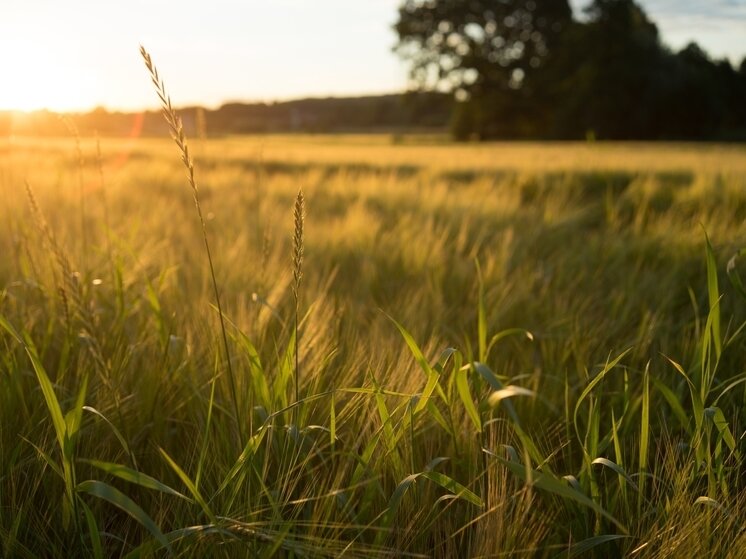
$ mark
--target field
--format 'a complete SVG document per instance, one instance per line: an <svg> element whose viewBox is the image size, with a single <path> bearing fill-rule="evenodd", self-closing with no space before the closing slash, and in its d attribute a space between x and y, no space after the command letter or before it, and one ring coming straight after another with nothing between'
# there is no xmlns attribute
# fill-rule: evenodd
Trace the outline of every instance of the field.
<svg viewBox="0 0 746 559"><path fill-rule="evenodd" d="M178 147L169 139L1 139L0 149L0 555L7 557L143 556L220 557L746 557L746 335L746 302L739 251L746 246L746 147L685 144L450 144L441 138L370 136L271 136L189 140L215 279L206 255L203 231Z"/></svg>

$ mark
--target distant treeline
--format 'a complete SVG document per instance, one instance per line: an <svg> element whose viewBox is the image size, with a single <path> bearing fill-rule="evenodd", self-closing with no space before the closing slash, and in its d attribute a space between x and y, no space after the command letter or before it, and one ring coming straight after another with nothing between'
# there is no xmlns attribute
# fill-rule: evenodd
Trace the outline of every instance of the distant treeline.
<svg viewBox="0 0 746 559"><path fill-rule="evenodd" d="M422 86L415 92L367 97L310 99L273 103L229 103L213 111L192 107L180 109L188 133L215 136L252 133L439 132L450 130L456 139L573 139L746 141L746 57L736 68L727 60L714 60L694 42L676 53L662 43L656 26L634 0L590 0L581 19L576 18L567 0L403 0L395 27L399 37L398 52L411 63L413 80ZM101 109L71 117L82 135L166 135L167 127L159 113L111 113ZM69 127L54 114L42 111L26 115L0 112L0 135L69 135Z"/></svg>
<svg viewBox="0 0 746 559"><path fill-rule="evenodd" d="M411 93L349 98L330 98L308 99L274 103L228 103L214 111L190 106L179 110L188 134L195 136L204 133L211 137L235 134L298 132L302 133L389 132L446 132L453 107L453 99L449 94L428 92ZM101 108L88 113L61 116L45 110L26 114L0 111L0 136L63 136L71 133L63 118L70 118L81 135L125 136L132 135L156 136L168 134L168 129L160 113L152 111L137 113L108 112Z"/></svg>
<svg viewBox="0 0 746 559"><path fill-rule="evenodd" d="M657 27L634 0L590 0L581 19L576 18L567 0L404 0L396 27L400 40L398 51L411 62L412 76L425 89L447 90L460 99L452 119L452 131L457 138L651 139L746 140L746 59L735 69L728 60L714 60L694 42L677 53L662 44Z"/></svg>

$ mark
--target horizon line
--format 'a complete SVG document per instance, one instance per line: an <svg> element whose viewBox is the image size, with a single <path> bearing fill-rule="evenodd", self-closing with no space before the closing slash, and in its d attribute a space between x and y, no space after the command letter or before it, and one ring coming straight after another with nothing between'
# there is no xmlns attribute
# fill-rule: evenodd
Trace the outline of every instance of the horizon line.
<svg viewBox="0 0 746 559"><path fill-rule="evenodd" d="M442 92L420 90L416 88L409 89L347 94L342 93L316 94L269 98L227 99L217 103L209 103L187 102L173 105L176 110L183 110L197 108L201 108L208 111L217 111L228 105L268 105L288 103L311 100L354 99L402 95L421 92L438 93ZM74 115L88 114L100 111L110 114L132 114L154 112L160 112L161 108L156 104L144 107L114 107L99 103L88 108L58 109L46 107L42 107L31 109L24 109L0 107L0 113L10 113L26 115L31 115L39 113Z"/></svg>

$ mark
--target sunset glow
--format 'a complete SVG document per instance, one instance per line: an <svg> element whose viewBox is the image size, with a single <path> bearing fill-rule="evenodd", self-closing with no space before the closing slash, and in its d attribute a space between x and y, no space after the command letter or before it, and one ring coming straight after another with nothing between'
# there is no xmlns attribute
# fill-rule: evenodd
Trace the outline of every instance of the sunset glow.
<svg viewBox="0 0 746 559"><path fill-rule="evenodd" d="M101 106L111 110L137 110L155 105L137 53L139 44L145 44L158 60L178 97L173 100L178 105L197 104L215 108L228 101L271 101L305 97L346 96L403 91L408 85L407 66L391 51L397 40L392 28L400 0L318 0L278 0L271 2L216 0L208 10L193 0L185 0L175 12L171 2L134 0L123 6L88 0L63 2L28 0L24 2L4 2L0 10L0 110L32 110L79 111ZM742 32L746 14L746 3L715 2L704 7L692 2L673 3L666 0L641 0L659 25L663 40L676 50L695 39L715 58L728 57L737 65L746 53L746 36ZM572 0L573 9L580 10L588 2Z"/></svg>
<svg viewBox="0 0 746 559"><path fill-rule="evenodd" d="M91 92L97 88L94 76L76 60L75 53L68 48L50 49L48 45L34 40L33 36L18 33L15 37L3 37L0 42L6 44L2 50L11 55L0 58L0 74L4 77L3 84L0 88L0 109L12 109L24 111L46 108L61 111L85 110L91 107Z"/></svg>

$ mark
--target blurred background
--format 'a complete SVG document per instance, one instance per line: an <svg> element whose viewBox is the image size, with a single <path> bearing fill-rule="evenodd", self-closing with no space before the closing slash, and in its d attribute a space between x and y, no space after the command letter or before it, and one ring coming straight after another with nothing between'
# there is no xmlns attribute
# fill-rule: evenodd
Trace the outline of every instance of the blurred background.
<svg viewBox="0 0 746 559"><path fill-rule="evenodd" d="M195 2L183 2L176 12L169 3L136 1L118 6L82 0L60 3L34 0L4 3L0 11L0 69L5 83L0 91L0 136L65 135L68 130L55 113L74 113L81 134L121 135L162 134L165 126L154 108L156 101L136 50L141 42L150 50L183 114L187 130L194 133L200 122L210 135L299 132L312 133L370 132L447 134L458 140L513 139L717 140L738 141L746 139L746 5L745 0L358 0L213 2L208 9Z"/></svg>

